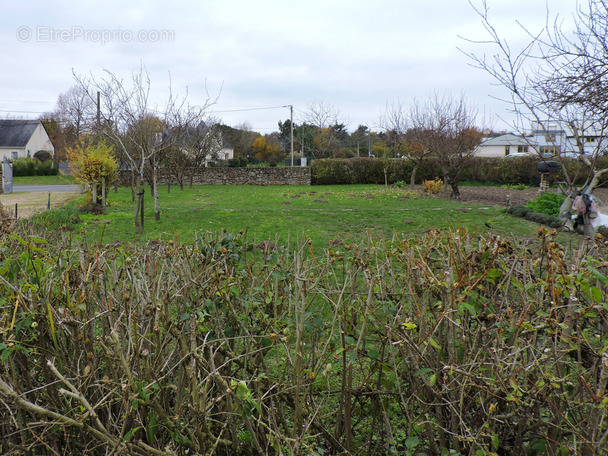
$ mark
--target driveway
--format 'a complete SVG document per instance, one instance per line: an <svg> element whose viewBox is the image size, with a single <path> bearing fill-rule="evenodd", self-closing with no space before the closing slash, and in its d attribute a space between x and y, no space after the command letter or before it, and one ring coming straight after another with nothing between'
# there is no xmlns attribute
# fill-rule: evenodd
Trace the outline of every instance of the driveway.
<svg viewBox="0 0 608 456"><path fill-rule="evenodd" d="M82 193L80 185L17 185L13 187L13 194L0 194L0 205L12 215L16 213L19 218L26 218L35 213L45 211L50 203L51 208L55 209L78 197Z"/></svg>
<svg viewBox="0 0 608 456"><path fill-rule="evenodd" d="M79 185L14 185L13 188L14 193L20 192L35 193L82 193L81 186Z"/></svg>

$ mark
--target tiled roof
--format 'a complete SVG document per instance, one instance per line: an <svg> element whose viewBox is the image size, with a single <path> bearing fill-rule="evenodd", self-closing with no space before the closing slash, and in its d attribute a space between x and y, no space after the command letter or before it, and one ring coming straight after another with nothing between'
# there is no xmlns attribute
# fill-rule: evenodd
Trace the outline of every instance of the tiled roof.
<svg viewBox="0 0 608 456"><path fill-rule="evenodd" d="M0 120L0 147L11 147L20 148L25 147L27 143L40 123L40 120Z"/></svg>

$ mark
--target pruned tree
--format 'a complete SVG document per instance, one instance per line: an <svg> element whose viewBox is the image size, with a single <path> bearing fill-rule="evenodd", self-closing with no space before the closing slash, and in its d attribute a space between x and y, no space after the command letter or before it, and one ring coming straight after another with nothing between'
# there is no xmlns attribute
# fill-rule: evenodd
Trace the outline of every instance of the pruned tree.
<svg viewBox="0 0 608 456"><path fill-rule="evenodd" d="M563 191L569 195L561 209L563 220L568 219L575 195L582 193L590 195L608 170L598 167L598 158L605 153L608 145L604 138L608 130L608 63L606 59L608 52L608 3L603 0L588 0L577 5L570 20L564 20L562 16L547 11L545 27L539 31L529 30L520 25L530 38L525 45L516 48L499 34L490 15L490 10L486 0L470 4L479 16L487 34L483 40L466 40L471 44L490 47L491 55L479 50L464 50L474 65L488 73L498 85L506 89L510 96L509 101L517 117L514 127L528 126L531 122L541 130L549 132L557 126L567 132L572 139L570 146L578 151L578 158L583 165L571 174L565 166L565 145L556 140L553 148L556 153L555 160L559 161L564 178ZM585 220L584 232L590 236L593 232L590 220ZM590 138L600 139L593 143Z"/></svg>
<svg viewBox="0 0 608 456"><path fill-rule="evenodd" d="M180 97L174 95L170 87L166 103L161 107L154 105L150 99L151 84L147 71L142 67L139 72L133 73L129 84L107 70L102 78L74 76L78 84L93 101L100 92L101 132L115 147L119 154L128 164L132 173L132 192L137 195L137 202L134 214L134 224L138 234L144 231L138 216L143 208L143 192L142 187L145 171L149 170L155 205L155 219L160 220L160 209L158 191L158 173L162 163L162 155L174 145L178 144L189 129L197 126L203 121L206 109L215 101L208 96L201 105L195 106L188 104L188 95Z"/></svg>
<svg viewBox="0 0 608 456"><path fill-rule="evenodd" d="M384 112L380 115L380 125L384 130L387 139L393 147L394 152L394 156L399 156L410 160L413 164L412 173L410 177L410 186L415 187L416 174L419 167L430 154L431 150L422 146L417 137L416 131L412 129L410 115L411 114L401 102L397 101L386 105Z"/></svg>
<svg viewBox="0 0 608 456"><path fill-rule="evenodd" d="M423 104L416 102L413 106L410 114L411 128L409 132L411 139L421 146L425 153L437 160L444 179L451 189L451 196L460 200L459 183L462 172L468 164L476 146L481 142L482 132L476 125L476 110L470 107L462 96L458 100L446 95L442 97L435 95Z"/></svg>

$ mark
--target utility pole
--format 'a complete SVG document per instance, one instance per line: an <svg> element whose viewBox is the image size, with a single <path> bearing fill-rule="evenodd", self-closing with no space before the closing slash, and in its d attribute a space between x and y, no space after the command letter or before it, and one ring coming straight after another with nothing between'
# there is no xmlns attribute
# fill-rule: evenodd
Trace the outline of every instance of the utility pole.
<svg viewBox="0 0 608 456"><path fill-rule="evenodd" d="M101 123L101 118L100 99L100 91L97 91L97 127L99 130Z"/></svg>
<svg viewBox="0 0 608 456"><path fill-rule="evenodd" d="M294 143L293 130L294 132L293 123L293 106L289 104L290 112L290 123L291 135L290 139L291 143L291 167L295 166L294 165Z"/></svg>
<svg viewBox="0 0 608 456"><path fill-rule="evenodd" d="M293 126L293 106L291 105L286 105L282 107L286 108L285 107L290 109L290 139L291 159L291 167L295 166L294 165L294 147Z"/></svg>

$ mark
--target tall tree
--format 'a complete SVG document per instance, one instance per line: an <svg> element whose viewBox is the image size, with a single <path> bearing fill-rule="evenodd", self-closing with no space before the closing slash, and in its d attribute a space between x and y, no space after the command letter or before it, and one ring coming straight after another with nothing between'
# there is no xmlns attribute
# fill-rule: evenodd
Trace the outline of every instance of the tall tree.
<svg viewBox="0 0 608 456"><path fill-rule="evenodd" d="M329 157L339 150L341 139L344 139L343 134L344 127L339 110L332 105L321 101L312 101L308 105L306 110L303 115L303 123L308 126L308 130L312 129L313 135L312 141L306 144L310 150L312 157L319 158Z"/></svg>
<svg viewBox="0 0 608 456"><path fill-rule="evenodd" d="M63 93L59 95L55 109L55 113L64 126L72 128L72 133L77 140L82 134L91 130L95 125L97 108L95 94L88 93L86 89L80 85L76 84Z"/></svg>
<svg viewBox="0 0 608 456"><path fill-rule="evenodd" d="M229 143L234 149L234 153L235 157L244 157L249 158L254 156L255 154L253 150L253 143L260 134L252 131L251 126L246 122L234 127L224 125L220 125L221 132L225 141Z"/></svg>

